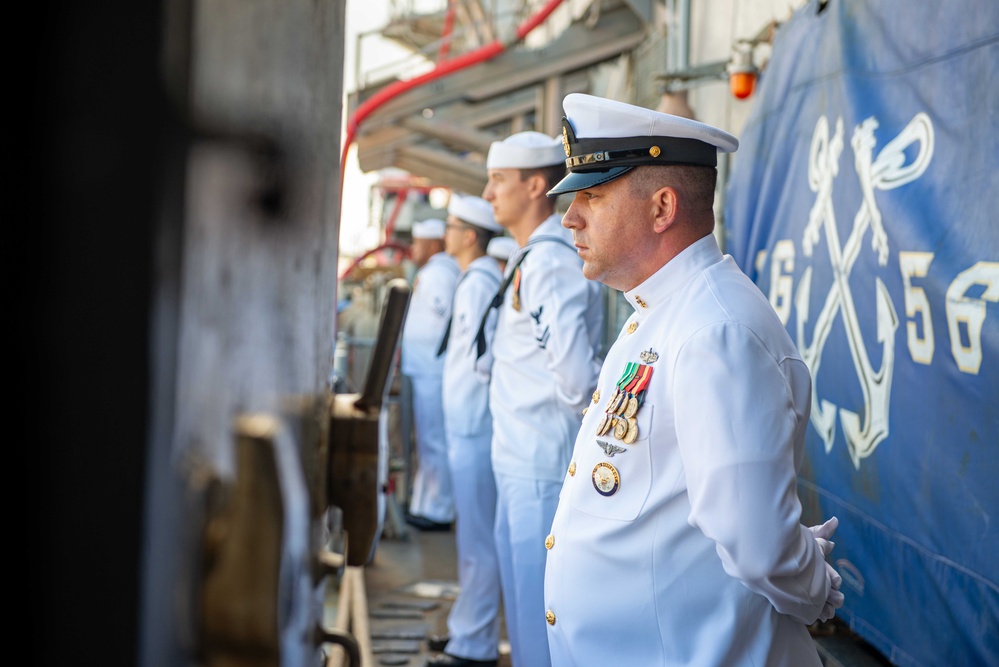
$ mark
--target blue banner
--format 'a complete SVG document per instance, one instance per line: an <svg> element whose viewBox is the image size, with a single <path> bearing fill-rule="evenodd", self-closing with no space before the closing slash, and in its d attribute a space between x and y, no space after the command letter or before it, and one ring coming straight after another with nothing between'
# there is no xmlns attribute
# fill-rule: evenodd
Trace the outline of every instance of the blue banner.
<svg viewBox="0 0 999 667"><path fill-rule="evenodd" d="M999 665L999 238L999 1L918 2L910 0L833 0L806 4L779 28L732 165L725 206L726 249L768 296L813 373L813 398L806 457L799 488L809 519L817 522L834 514L841 520L830 559L843 577L846 602L838 615L896 665L953 667Z"/></svg>

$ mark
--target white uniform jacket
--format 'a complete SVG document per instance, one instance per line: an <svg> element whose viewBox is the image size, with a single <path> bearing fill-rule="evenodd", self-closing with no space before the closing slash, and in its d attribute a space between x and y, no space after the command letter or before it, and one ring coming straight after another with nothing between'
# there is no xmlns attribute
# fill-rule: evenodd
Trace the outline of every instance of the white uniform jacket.
<svg viewBox="0 0 999 667"><path fill-rule="evenodd" d="M688 248L625 297L635 309L608 353L577 438L547 545L545 602L553 666L605 664L708 667L819 666L819 657L805 625L815 622L830 590L822 553L809 529L801 525L796 483L810 407L810 373L765 297L710 235ZM645 396L634 415L635 434L626 418L616 436L613 428L599 436L611 397L630 363L649 375Z"/></svg>
<svg viewBox="0 0 999 667"><path fill-rule="evenodd" d="M513 267L522 252L529 249L529 253L520 265L521 279L510 284L504 296L492 345L493 360L490 399L494 427L493 466L496 473L558 482L564 475L573 440L579 428L580 414L594 388L599 366L599 341L603 324L603 307L599 283L588 280L582 275L582 262L572 244L571 232L561 226L559 215L552 215L534 231L524 248L509 258L508 266ZM519 310L513 306L518 299Z"/></svg>
<svg viewBox="0 0 999 667"><path fill-rule="evenodd" d="M401 349L400 368L402 373L408 375L429 375L440 376L443 368L443 358L436 355L451 312L452 301L460 270L455 259L443 251L432 256L416 275L401 339Z"/></svg>
<svg viewBox="0 0 999 667"><path fill-rule="evenodd" d="M489 409L489 368L481 363L476 364L475 339L481 319L502 281L502 275L496 261L487 255L472 261L461 276L454 294L451 323L444 359L443 395L446 432L464 436L491 433L491 417ZM487 320L485 332L487 342L492 340L497 316L493 312Z"/></svg>

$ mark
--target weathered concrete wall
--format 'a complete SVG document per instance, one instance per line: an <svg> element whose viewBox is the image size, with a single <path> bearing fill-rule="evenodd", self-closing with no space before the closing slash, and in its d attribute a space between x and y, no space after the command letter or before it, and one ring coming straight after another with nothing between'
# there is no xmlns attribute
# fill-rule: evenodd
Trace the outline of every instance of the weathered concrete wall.
<svg viewBox="0 0 999 667"><path fill-rule="evenodd" d="M282 423L290 401L308 399L320 406L327 397L335 343L344 37L344 0L196 0L176 13L192 18L167 25L166 49L187 72L166 71L191 140L177 169L179 187L167 191L160 253L164 257L154 302L152 422L147 484L141 665L225 664L228 652L280 648L281 665L314 664L317 589L308 566L317 546L315 493L324 461L315 454L317 424ZM247 480L246 445L237 443L235 419L250 412L275 419L241 424L278 426L242 436L270 440L272 474ZM202 479L220 480L230 502L219 511ZM224 519L225 536L213 542L206 527L210 520ZM252 542L264 534L281 536L280 544ZM253 570L263 562L280 562L280 575L273 567ZM218 649L205 655L206 631ZM251 625L270 632L240 634ZM255 557L266 551L279 560Z"/></svg>
<svg viewBox="0 0 999 667"><path fill-rule="evenodd" d="M230 422L235 412L274 409L284 396L322 392L331 367L335 336L336 271L339 201L339 159L341 126L344 10L342 0L280 2L219 0L196 3L193 24L192 111L197 124L222 130L223 140L198 142L187 168L183 281L180 319L176 453L193 448L223 472L232 471ZM241 137L253 134L272 142L283 155L272 162L259 161ZM280 199L277 210L267 210L259 201L272 187Z"/></svg>

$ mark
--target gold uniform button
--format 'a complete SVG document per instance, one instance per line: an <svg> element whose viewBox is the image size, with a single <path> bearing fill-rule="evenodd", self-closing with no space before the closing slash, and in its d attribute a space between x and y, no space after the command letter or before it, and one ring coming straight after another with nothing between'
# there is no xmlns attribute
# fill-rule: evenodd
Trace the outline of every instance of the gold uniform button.
<svg viewBox="0 0 999 667"><path fill-rule="evenodd" d="M588 410L588 407L587 407L582 410L582 415L585 416Z"/></svg>
<svg viewBox="0 0 999 667"><path fill-rule="evenodd" d="M570 476L574 476L576 470L576 466L575 462L571 462L568 468L568 472Z"/></svg>
<svg viewBox="0 0 999 667"><path fill-rule="evenodd" d="M600 396L600 390L598 389L593 392L592 397L592 401L594 404L599 402Z"/></svg>
<svg viewBox="0 0 999 667"><path fill-rule="evenodd" d="M554 537L551 533L546 537L545 542L545 547L549 550L553 548L554 544Z"/></svg>
<svg viewBox="0 0 999 667"><path fill-rule="evenodd" d="M550 610L548 610L545 615L547 623L550 625L554 625L556 621L555 613Z"/></svg>
<svg viewBox="0 0 999 667"><path fill-rule="evenodd" d="M627 332L628 334L632 334L638 327L638 323L637 321L633 321L628 325Z"/></svg>

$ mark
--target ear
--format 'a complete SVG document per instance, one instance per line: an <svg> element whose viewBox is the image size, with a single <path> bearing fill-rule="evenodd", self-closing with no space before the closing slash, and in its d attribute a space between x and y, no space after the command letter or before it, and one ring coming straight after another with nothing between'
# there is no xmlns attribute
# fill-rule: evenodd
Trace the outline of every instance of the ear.
<svg viewBox="0 0 999 667"><path fill-rule="evenodd" d="M532 172L527 179L527 191L532 199L541 198L547 198L547 183L541 172Z"/></svg>
<svg viewBox="0 0 999 667"><path fill-rule="evenodd" d="M476 232L472 229L467 227L462 230L464 241L464 247L470 247L475 245L477 236Z"/></svg>
<svg viewBox="0 0 999 667"><path fill-rule="evenodd" d="M664 186L652 194L652 205L655 213L654 220L654 232L659 233L664 232L672 226L676 220L678 199L676 190L672 187Z"/></svg>

